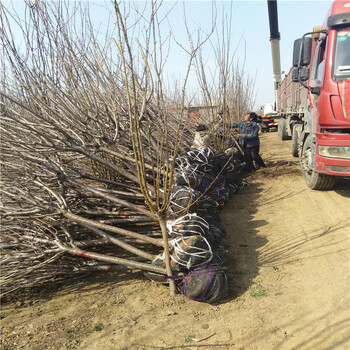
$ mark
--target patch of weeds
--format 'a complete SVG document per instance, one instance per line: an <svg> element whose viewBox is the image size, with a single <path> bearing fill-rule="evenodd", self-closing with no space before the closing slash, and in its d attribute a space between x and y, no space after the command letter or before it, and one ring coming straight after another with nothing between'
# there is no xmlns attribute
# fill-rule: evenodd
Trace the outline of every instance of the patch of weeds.
<svg viewBox="0 0 350 350"><path fill-rule="evenodd" d="M135 287L137 286L132 286L131 289L131 293L138 293L147 289L145 286L144 286L140 288Z"/></svg>
<svg viewBox="0 0 350 350"><path fill-rule="evenodd" d="M209 329L209 325L207 324L203 324L201 325L202 329Z"/></svg>
<svg viewBox="0 0 350 350"><path fill-rule="evenodd" d="M193 341L193 337L190 335L186 335L188 336L183 336L183 338L182 338L185 343L189 343Z"/></svg>
<svg viewBox="0 0 350 350"><path fill-rule="evenodd" d="M65 329L65 333L68 334L75 332L75 329L69 328L67 329Z"/></svg>
<svg viewBox="0 0 350 350"><path fill-rule="evenodd" d="M274 294L275 296L280 295L284 294L283 293L282 291L279 291Z"/></svg>
<svg viewBox="0 0 350 350"><path fill-rule="evenodd" d="M117 304L116 301L112 301L111 303L110 301L110 306L113 306Z"/></svg>
<svg viewBox="0 0 350 350"><path fill-rule="evenodd" d="M95 326L94 324L93 331L99 331L103 330L104 326L101 324L96 324Z"/></svg>
<svg viewBox="0 0 350 350"><path fill-rule="evenodd" d="M179 299L178 301L177 299L177 304L182 305L180 304L185 304L185 300L183 299Z"/></svg>
<svg viewBox="0 0 350 350"><path fill-rule="evenodd" d="M249 293L252 297L256 298L260 298L263 297L268 296L268 295L265 289L260 285L257 285L250 288Z"/></svg>
<svg viewBox="0 0 350 350"><path fill-rule="evenodd" d="M59 321L61 321L65 320L65 317L61 317L60 316Z"/></svg>
<svg viewBox="0 0 350 350"><path fill-rule="evenodd" d="M145 326L139 326L138 329L141 330L145 330Z"/></svg>

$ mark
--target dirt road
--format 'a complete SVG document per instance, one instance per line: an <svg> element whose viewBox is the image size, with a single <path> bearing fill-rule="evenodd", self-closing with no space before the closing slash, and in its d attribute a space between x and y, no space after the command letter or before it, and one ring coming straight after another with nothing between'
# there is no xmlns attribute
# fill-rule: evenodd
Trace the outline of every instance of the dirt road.
<svg viewBox="0 0 350 350"><path fill-rule="evenodd" d="M344 181L332 191L318 192L309 190L302 179L297 160L290 155L290 141L281 142L276 133L262 134L262 154L268 165L266 169L259 170L248 178L249 188L233 196L221 215L227 233L229 292L227 299L217 306L191 301L180 295L173 299L169 299L167 287L145 280L140 272L128 277L119 274L91 275L68 286L43 290L36 297L23 295L23 299L2 304L2 349L82 349L86 350L179 348L194 349L236 349L253 350L290 349L303 350L350 349L350 285L349 281L350 231L350 181ZM217 344L207 347L203 344Z"/></svg>

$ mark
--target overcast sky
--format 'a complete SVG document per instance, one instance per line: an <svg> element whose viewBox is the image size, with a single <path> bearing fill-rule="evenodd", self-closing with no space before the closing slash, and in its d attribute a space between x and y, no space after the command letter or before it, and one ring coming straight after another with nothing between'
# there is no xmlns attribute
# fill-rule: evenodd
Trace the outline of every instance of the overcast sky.
<svg viewBox="0 0 350 350"><path fill-rule="evenodd" d="M267 6L267 0L246 1L233 1L233 11L231 41L232 50L238 47L234 58L242 63L245 56L245 70L255 81L256 98L255 109L264 104L274 102L274 92L271 49L269 39L269 26ZM292 1L278 0L279 29L281 36L280 46L281 50L281 69L287 73L291 67L293 42L307 32L312 31L313 26L322 25L332 1ZM178 42L187 43L186 31L183 22L183 7L185 6L188 23L191 31L199 27L209 32L212 24L213 2L209 1L185 0L187 1L178 1L172 10L169 21L175 32ZM180 79L184 76L187 61L184 53L173 43L168 60L168 70L173 78ZM105 22L106 16L105 4L109 1L90 1L93 11L93 18L96 23ZM220 29L221 11L228 13L232 1L214 1L218 13L217 24ZM17 9L23 8L23 2L15 1L11 6L9 1L1 1L6 7L13 6ZM172 1L165 1L165 7L171 7L176 3ZM208 68L211 64L210 53L210 45L208 45ZM99 4L95 8L94 3Z"/></svg>

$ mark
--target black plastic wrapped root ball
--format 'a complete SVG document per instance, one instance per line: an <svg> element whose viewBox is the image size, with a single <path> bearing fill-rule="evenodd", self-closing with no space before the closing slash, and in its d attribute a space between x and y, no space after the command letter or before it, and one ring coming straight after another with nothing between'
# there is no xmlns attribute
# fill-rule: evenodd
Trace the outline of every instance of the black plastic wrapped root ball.
<svg viewBox="0 0 350 350"><path fill-rule="evenodd" d="M198 210L198 203L197 199L201 196L201 192L194 190L196 189L191 189L185 186L177 186L172 189L172 193L170 199L170 207L171 211L175 213L184 210L194 213Z"/></svg>
<svg viewBox="0 0 350 350"><path fill-rule="evenodd" d="M197 171L188 171L187 169L181 170L183 171L177 173L174 177L175 182L176 186L187 186L192 188L195 189L200 185L202 181L202 178Z"/></svg>
<svg viewBox="0 0 350 350"><path fill-rule="evenodd" d="M167 227L169 235L173 238L180 236L185 236L198 235L205 236L209 230L209 225L206 220L196 214L191 214L189 213L185 215L176 219L177 220L171 220L167 221Z"/></svg>
<svg viewBox="0 0 350 350"><path fill-rule="evenodd" d="M199 266L207 263L211 261L213 257L212 249L209 243L205 237L197 235L198 236L188 236L190 237L181 236L169 242L172 246L171 262L170 263L173 271L183 271L190 270Z"/></svg>
<svg viewBox="0 0 350 350"><path fill-rule="evenodd" d="M211 304L215 304L224 298L228 291L227 278L225 271L219 267L214 267L202 267L194 270L190 273L186 275L182 276L180 283L178 284L178 288L181 293L191 299L199 301L204 301Z"/></svg>

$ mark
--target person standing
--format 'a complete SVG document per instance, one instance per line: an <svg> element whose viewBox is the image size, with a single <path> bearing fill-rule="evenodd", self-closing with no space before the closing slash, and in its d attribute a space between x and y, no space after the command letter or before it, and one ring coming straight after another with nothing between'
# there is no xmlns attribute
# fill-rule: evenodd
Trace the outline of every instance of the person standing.
<svg viewBox="0 0 350 350"><path fill-rule="evenodd" d="M253 161L260 167L266 167L266 166L259 153L260 147L259 134L259 128L256 122L252 121L255 116L255 113L247 113L244 118L244 120L239 123L234 124L232 127L239 128L239 133L234 137L238 138L239 143L242 147L244 152L244 159L246 163L245 171L250 172L256 170Z"/></svg>

